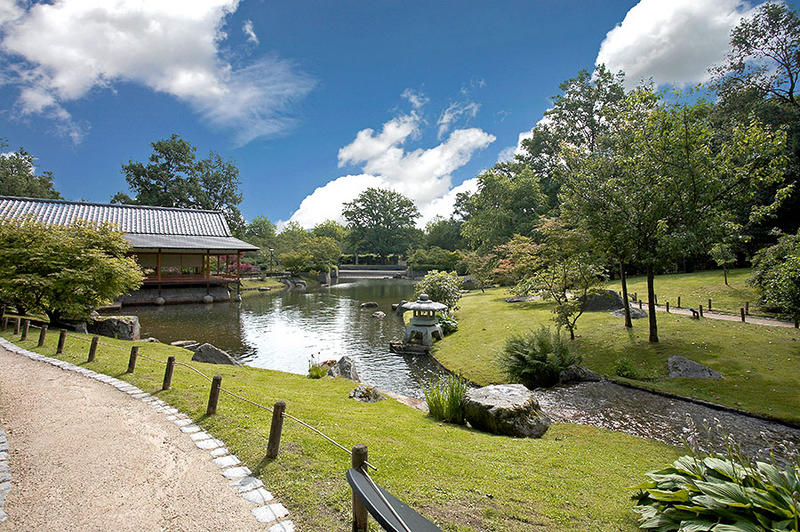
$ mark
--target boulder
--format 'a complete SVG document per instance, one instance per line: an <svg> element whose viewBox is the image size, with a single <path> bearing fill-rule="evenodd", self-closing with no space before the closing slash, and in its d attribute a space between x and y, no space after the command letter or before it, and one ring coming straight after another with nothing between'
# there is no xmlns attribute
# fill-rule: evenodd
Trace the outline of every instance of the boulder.
<svg viewBox="0 0 800 532"><path fill-rule="evenodd" d="M350 392L349 397L358 401L369 403L374 403L386 399L386 397L381 394L372 386L360 385Z"/></svg>
<svg viewBox="0 0 800 532"><path fill-rule="evenodd" d="M464 399L464 410L465 418L473 428L491 433L519 437L539 438L548 430L551 421L542 411L533 393L521 384L509 384L507 385L494 385L468 390Z"/></svg>
<svg viewBox="0 0 800 532"><path fill-rule="evenodd" d="M461 281L461 289L468 290L473 290L478 288L478 282L476 278L472 276L466 276Z"/></svg>
<svg viewBox="0 0 800 532"><path fill-rule="evenodd" d="M537 300L541 299L540 296L532 295L523 295L521 296L515 296L510 298L506 298L504 301L508 303L528 302Z"/></svg>
<svg viewBox="0 0 800 532"><path fill-rule="evenodd" d="M636 319L645 318L648 316L647 312L642 309L636 307L630 306L630 313L631 319ZM611 315L615 317L624 317L625 313L623 308L611 312Z"/></svg>
<svg viewBox="0 0 800 532"><path fill-rule="evenodd" d="M595 290L587 295L584 307L584 311L600 311L607 310L609 311L623 308L624 303L621 297L616 291L610 290Z"/></svg>
<svg viewBox="0 0 800 532"><path fill-rule="evenodd" d="M204 296L203 295L202 302L206 304L210 304L214 302L214 297L208 294Z"/></svg>
<svg viewBox="0 0 800 532"><path fill-rule="evenodd" d="M94 319L88 326L88 332L104 336L126 340L140 340L140 324L137 316L104 316Z"/></svg>
<svg viewBox="0 0 800 532"><path fill-rule="evenodd" d="M380 311L375 311L371 316L374 318L381 319L385 318L386 314L384 312Z"/></svg>
<svg viewBox="0 0 800 532"><path fill-rule="evenodd" d="M354 361L350 357L344 356L331 366L328 371L328 376L334 377L342 377L358 382L360 381L359 377L357 373Z"/></svg>
<svg viewBox="0 0 800 532"><path fill-rule="evenodd" d="M583 382L598 382L602 380L602 376L588 369L578 365L571 365L561 371L559 375L559 383L563 384L567 384Z"/></svg>
<svg viewBox="0 0 800 532"><path fill-rule="evenodd" d="M144 342L157 343L161 343L160 340L154 337L149 337L143 340Z"/></svg>
<svg viewBox="0 0 800 532"><path fill-rule="evenodd" d="M163 306L166 302L165 298L161 297L157 297L154 301L156 305L161 306Z"/></svg>
<svg viewBox="0 0 800 532"><path fill-rule="evenodd" d="M668 378L689 378L718 379L724 377L720 373L708 367L681 356L672 356L667 360Z"/></svg>
<svg viewBox="0 0 800 532"><path fill-rule="evenodd" d="M226 352L208 343L204 343L197 348L192 358L192 361L216 364L241 365Z"/></svg>
<svg viewBox="0 0 800 532"><path fill-rule="evenodd" d="M298 290L306 290L307 288L307 282L304 280L300 279L296 279L294 280L293 281L293 287Z"/></svg>
<svg viewBox="0 0 800 532"><path fill-rule="evenodd" d="M364 309L377 308L379 306L377 302L365 302L360 305L360 309Z"/></svg>
<svg viewBox="0 0 800 532"><path fill-rule="evenodd" d="M200 344L196 341L192 340L177 340L179 341L174 341L170 343L171 346L175 346L185 348L189 348L189 346L197 346Z"/></svg>

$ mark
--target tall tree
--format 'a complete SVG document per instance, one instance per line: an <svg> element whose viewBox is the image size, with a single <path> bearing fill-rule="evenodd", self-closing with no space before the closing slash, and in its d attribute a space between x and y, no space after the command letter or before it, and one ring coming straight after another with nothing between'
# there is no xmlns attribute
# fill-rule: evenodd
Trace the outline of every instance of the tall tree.
<svg viewBox="0 0 800 532"><path fill-rule="evenodd" d="M441 216L436 216L425 225L425 243L427 247L437 247L453 251L466 247L466 242L461 233L463 221L452 218L445 218Z"/></svg>
<svg viewBox="0 0 800 532"><path fill-rule="evenodd" d="M21 147L17 152L5 153L0 154L0 195L26 197L60 199L61 195L54 189L52 172L46 171L36 176L34 164L34 157ZM0 139L0 151L8 146L6 139Z"/></svg>
<svg viewBox="0 0 800 532"><path fill-rule="evenodd" d="M163 139L152 143L153 151L146 163L130 161L121 168L133 197L121 192L112 197L112 202L145 205L205 209L222 211L231 230L237 235L242 235L245 225L238 207L242 199L238 189L240 183L238 169L233 161L224 159L218 154L212 151L206 159L196 160L195 147L174 133L169 139Z"/></svg>
<svg viewBox="0 0 800 532"><path fill-rule="evenodd" d="M345 204L342 213L348 224L350 231L350 238L357 250L380 254L382 259L392 253L403 253L412 245L415 234L414 225L419 213L412 200L395 191L377 188L368 188L353 201Z"/></svg>

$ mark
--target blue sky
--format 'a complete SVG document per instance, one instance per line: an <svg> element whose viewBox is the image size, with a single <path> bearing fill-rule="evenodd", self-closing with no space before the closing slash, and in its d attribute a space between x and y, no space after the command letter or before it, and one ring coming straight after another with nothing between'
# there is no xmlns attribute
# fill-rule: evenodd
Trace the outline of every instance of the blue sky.
<svg viewBox="0 0 800 532"><path fill-rule="evenodd" d="M37 168L54 171L56 187L66 198L105 201L126 186L119 167L129 160L146 160L153 141L176 133L197 146L200 157L212 149L236 161L241 173L244 215L248 220L262 214L274 221L294 220L308 226L337 214L340 205L368 186L390 186L414 198L425 217L449 214L455 191L475 189L474 175L512 152L520 136L539 121L561 82L600 59L638 79L652 77L659 83L691 84L703 80L706 68L724 55L730 29L753 6L734 0L611 0L499 2L329 2L237 0L57 0L44 4L0 0L0 103L1 136L8 139L11 150L23 146L37 157Z"/></svg>

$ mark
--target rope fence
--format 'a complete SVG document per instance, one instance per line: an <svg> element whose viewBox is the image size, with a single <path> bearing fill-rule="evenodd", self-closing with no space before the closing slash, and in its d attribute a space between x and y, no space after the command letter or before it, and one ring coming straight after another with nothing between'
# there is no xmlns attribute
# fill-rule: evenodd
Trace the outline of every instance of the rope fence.
<svg viewBox="0 0 800 532"><path fill-rule="evenodd" d="M218 375L211 377L191 365L176 361L174 356L169 356L166 361L149 356L140 352L141 345L132 345L129 350L124 347L103 342L95 335L91 336L71 333L61 328L55 354L63 354L67 338L83 341L89 344L87 362L96 361L98 346L129 353L129 361L126 373L135 373L137 360L142 359L165 366L165 373L161 390L168 390L172 383L173 371L176 366L186 368L211 383L207 414L212 415L216 413L220 392L273 415L272 419L266 454L268 458L278 457L284 419L289 419L313 432L350 456L355 468L363 472L370 482L375 484L365 471L369 468L377 472L378 468L366 460L366 446L358 444L351 450L317 428L297 417L285 412L286 403L278 400L273 407L268 407L221 386L222 377ZM20 341L27 341L30 329L39 329L38 347L43 347L49 330L47 324L36 325L26 318L3 316L0 322L3 331L9 327L9 319L14 320L14 334L20 336ZM358 468L355 465L356 456L353 452L364 447L364 458L358 460ZM366 530L365 526L356 528L356 500L354 496L354 530ZM410 532L398 515L391 509L400 523ZM388 501L383 500L388 506Z"/></svg>

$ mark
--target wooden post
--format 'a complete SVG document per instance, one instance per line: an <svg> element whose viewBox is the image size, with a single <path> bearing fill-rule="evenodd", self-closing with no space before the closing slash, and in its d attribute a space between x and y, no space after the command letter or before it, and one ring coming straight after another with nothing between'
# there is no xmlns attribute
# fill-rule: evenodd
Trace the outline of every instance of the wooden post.
<svg viewBox="0 0 800 532"><path fill-rule="evenodd" d="M638 300L639 306L640 311L643 307L643 305L642 300Z"/></svg>
<svg viewBox="0 0 800 532"><path fill-rule="evenodd" d="M657 306L658 305L658 301L657 296L658 295L654 294L653 298L654 304Z"/></svg>
<svg viewBox="0 0 800 532"><path fill-rule="evenodd" d="M745 302L745 314L748 315L749 315L749 301Z"/></svg>
<svg viewBox="0 0 800 532"><path fill-rule="evenodd" d="M62 354L64 349L67 334L66 330L63 329L60 331L56 354Z"/></svg>
<svg viewBox="0 0 800 532"><path fill-rule="evenodd" d="M280 442L283 423L283 415L285 411L286 403L283 401L277 401L274 406L267 449L267 458L275 458L279 453Z"/></svg>
<svg viewBox="0 0 800 532"><path fill-rule="evenodd" d="M699 305L699 316L702 317L703 317L703 306L701 305Z"/></svg>
<svg viewBox="0 0 800 532"><path fill-rule="evenodd" d="M175 360L175 356L169 356L167 362L166 366L165 373L162 385L162 390L167 390L171 387L171 382L174 370Z"/></svg>
<svg viewBox="0 0 800 532"><path fill-rule="evenodd" d="M134 373L137 360L139 347L137 346L132 346L131 348L129 362L127 370L127 373Z"/></svg>
<svg viewBox="0 0 800 532"><path fill-rule="evenodd" d="M2 319L2 328L3 330L7 329L8 325L8 319L10 319L6 316L5 315Z"/></svg>
<svg viewBox="0 0 800 532"><path fill-rule="evenodd" d="M159 249L157 253L157 280L161 281L162 259L161 250Z"/></svg>
<svg viewBox="0 0 800 532"><path fill-rule="evenodd" d="M25 342L28 338L29 329L30 325L30 320L28 319L24 319L23 322L22 327L22 331L20 340Z"/></svg>
<svg viewBox="0 0 800 532"><path fill-rule="evenodd" d="M670 312L670 308L668 300L666 303L666 312L668 313Z"/></svg>
<svg viewBox="0 0 800 532"><path fill-rule="evenodd" d="M210 391L207 409L207 415L213 415L216 413L220 390L222 378L219 374L213 377Z"/></svg>
<svg viewBox="0 0 800 532"><path fill-rule="evenodd" d="M794 328L798 329L797 328L799 327L799 323L797 319L795 319L794 322Z"/></svg>
<svg viewBox="0 0 800 532"><path fill-rule="evenodd" d="M19 335L20 333L21 318L17 317L15 318L14 333L15 335Z"/></svg>
<svg viewBox="0 0 800 532"><path fill-rule="evenodd" d="M677 307L680 308L681 308L681 296L678 296L677 299Z"/></svg>
<svg viewBox="0 0 800 532"><path fill-rule="evenodd" d="M87 361L92 362L95 360L97 347L99 340L99 336L93 336L91 340L89 352Z"/></svg>
<svg viewBox="0 0 800 532"><path fill-rule="evenodd" d="M37 347L41 347L44 345L46 338L48 327L46 324L42 324L40 331Z"/></svg>
<svg viewBox="0 0 800 532"><path fill-rule="evenodd" d="M633 296L633 300L636 301L638 300L638 293L636 292L634 292Z"/></svg>
<svg viewBox="0 0 800 532"><path fill-rule="evenodd" d="M708 306L707 310L710 311L711 311L712 307L712 300L710 299L708 299Z"/></svg>
<svg viewBox="0 0 800 532"><path fill-rule="evenodd" d="M745 310L744 308L740 308L741 321L744 323L745 321Z"/></svg>
<svg viewBox="0 0 800 532"><path fill-rule="evenodd" d="M3 319L5 316L5 312L6 308L5 305L0 305L0 319Z"/></svg>
<svg viewBox="0 0 800 532"><path fill-rule="evenodd" d="M367 532L368 528L368 514L367 510L359 499L353 493L352 498L353 521L352 528L352 532ZM368 460L368 449L366 445L362 444L357 444L352 448L351 459L352 468L360 472Z"/></svg>

